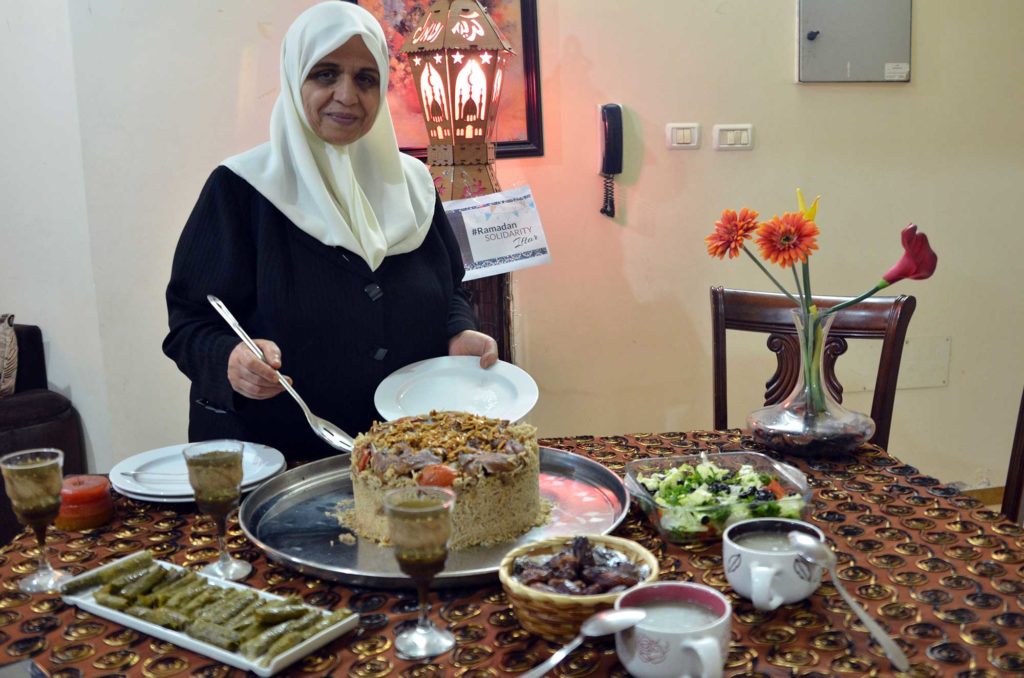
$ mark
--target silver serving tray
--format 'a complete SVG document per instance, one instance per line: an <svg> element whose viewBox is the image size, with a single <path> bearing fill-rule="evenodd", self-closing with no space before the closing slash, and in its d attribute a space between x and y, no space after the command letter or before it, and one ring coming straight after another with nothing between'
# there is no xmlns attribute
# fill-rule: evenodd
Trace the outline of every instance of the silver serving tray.
<svg viewBox="0 0 1024 678"><path fill-rule="evenodd" d="M341 527L333 514L340 503L351 508L352 494L348 454L343 454L300 466L268 480L244 500L239 511L239 522L247 537L273 559L305 574L349 584L392 588L410 586L412 581L399 570L391 549L357 537L347 528ZM547 537L587 533L606 534L615 529L627 514L630 498L620 478L602 465L583 456L542 446L540 450L540 495L552 504L551 516L547 524L529 531L514 541L450 552L445 569L432 583L435 588L484 583L494 579L503 556L516 546Z"/></svg>

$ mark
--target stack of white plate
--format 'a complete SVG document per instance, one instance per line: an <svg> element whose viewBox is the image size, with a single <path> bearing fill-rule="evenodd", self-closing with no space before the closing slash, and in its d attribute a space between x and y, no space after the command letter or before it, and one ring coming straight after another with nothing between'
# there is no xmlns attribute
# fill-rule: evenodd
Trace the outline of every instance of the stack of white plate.
<svg viewBox="0 0 1024 678"><path fill-rule="evenodd" d="M188 502L194 500L194 494L188 480L187 469L183 453L188 444L180 444L152 450L134 455L116 464L109 474L110 483L116 491L125 496L142 501L168 503ZM242 492L248 492L285 468L285 457L278 450L259 444L245 442L243 452L243 469Z"/></svg>

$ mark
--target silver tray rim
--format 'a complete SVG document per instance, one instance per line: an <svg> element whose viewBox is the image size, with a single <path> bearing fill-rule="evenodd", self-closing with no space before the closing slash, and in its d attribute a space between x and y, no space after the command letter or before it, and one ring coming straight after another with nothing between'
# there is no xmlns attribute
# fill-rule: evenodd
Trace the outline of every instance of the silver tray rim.
<svg viewBox="0 0 1024 678"><path fill-rule="evenodd" d="M281 473L266 481L247 496L240 506L238 514L239 525L249 540L266 554L269 559L286 565L304 574L351 585L390 588L408 588L412 583L406 576L339 567L331 567L319 562L307 560L278 550L261 541L257 536L261 510L269 503L284 499L289 494L300 491L305 486L324 482L336 476L349 477L349 453L343 453L294 468ZM621 509L611 524L599 533L608 535L619 526L628 514L632 499L622 479L613 471L598 462L576 453L549 447L540 447L540 464L542 472L558 472L559 468L572 467L582 473L593 486L612 492L621 505ZM486 583L496 580L500 562L499 558L493 565L466 570L444 571L432 581L432 588L443 588ZM515 541L509 541L509 551L517 545Z"/></svg>

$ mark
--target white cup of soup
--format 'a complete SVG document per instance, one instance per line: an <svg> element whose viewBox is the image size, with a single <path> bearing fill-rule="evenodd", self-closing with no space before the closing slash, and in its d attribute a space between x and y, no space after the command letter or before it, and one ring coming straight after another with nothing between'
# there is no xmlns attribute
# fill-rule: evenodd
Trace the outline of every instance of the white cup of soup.
<svg viewBox="0 0 1024 678"><path fill-rule="evenodd" d="M715 589L704 585L686 582L658 582L638 586L622 594L615 602L615 608L641 608L647 613L646 618L634 627L615 633L616 652L621 663L631 675L637 678L721 678L730 645L732 608L727 598Z"/></svg>
<svg viewBox="0 0 1024 678"><path fill-rule="evenodd" d="M728 527L723 534L723 565L727 579L735 591L752 602L755 608L766 611L806 599L820 586L823 568L803 558L795 548L790 545L787 534L792 531L798 531L824 542L824 534L817 527L802 521L782 518L755 518L736 523Z"/></svg>

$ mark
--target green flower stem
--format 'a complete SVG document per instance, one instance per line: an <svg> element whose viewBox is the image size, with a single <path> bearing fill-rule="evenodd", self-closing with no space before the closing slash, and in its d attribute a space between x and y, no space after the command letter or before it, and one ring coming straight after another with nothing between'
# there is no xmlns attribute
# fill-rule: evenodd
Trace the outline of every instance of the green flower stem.
<svg viewBox="0 0 1024 678"><path fill-rule="evenodd" d="M800 281L800 279L795 266L791 267L798 296L802 299L804 298L803 290ZM801 308L803 308L803 304L801 304Z"/></svg>
<svg viewBox="0 0 1024 678"><path fill-rule="evenodd" d="M824 401L821 391L819 361L821 353L821 346L820 317L813 302L809 270L809 262L806 258L801 264L801 270L803 279L802 312L804 323L803 359L804 381L808 396L807 400L808 414L817 413L824 411ZM794 277L796 272L794 265Z"/></svg>
<svg viewBox="0 0 1024 678"><path fill-rule="evenodd" d="M805 304L804 308L806 313L810 313L813 304L809 268L809 259L805 259L802 263L802 268L804 296Z"/></svg>
<svg viewBox="0 0 1024 678"><path fill-rule="evenodd" d="M887 284L878 283L874 288L855 298L843 302L825 310L822 314L824 316L830 315L838 311L858 303L872 296L889 285Z"/></svg>
<svg viewBox="0 0 1024 678"><path fill-rule="evenodd" d="M824 347L822 324L822 316L815 312L810 314L807 325L809 342L805 342L804 370L805 374L805 385L807 389L808 401L808 414L815 414L824 413L826 409L820 366Z"/></svg>
<svg viewBox="0 0 1024 678"><path fill-rule="evenodd" d="M765 266L744 245L743 250L754 262L769 278L793 303L803 308L803 305L783 286L779 282Z"/></svg>

